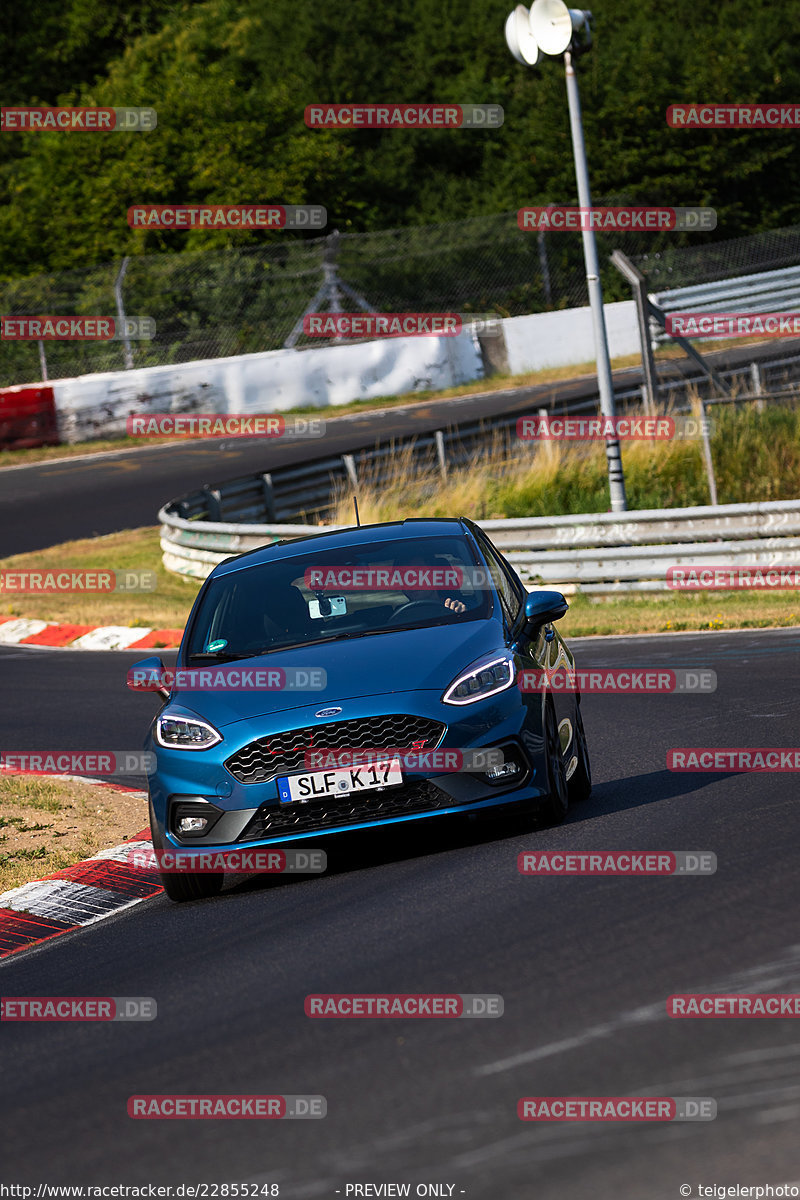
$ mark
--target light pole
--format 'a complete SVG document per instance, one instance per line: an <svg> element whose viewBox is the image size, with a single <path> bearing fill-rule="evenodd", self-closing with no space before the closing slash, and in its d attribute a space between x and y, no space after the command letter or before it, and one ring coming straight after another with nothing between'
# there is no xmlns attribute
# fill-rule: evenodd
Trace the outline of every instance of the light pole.
<svg viewBox="0 0 800 1200"><path fill-rule="evenodd" d="M591 196L582 124L580 99L573 61L575 33L583 27L588 32L592 13L567 8L563 0L534 0L529 13L523 5L518 5L507 20L505 28L506 41L514 57L524 65L537 65L544 57L563 54L565 64L567 93L579 205L582 210L591 209ZM587 286L592 316L601 411L604 417L615 418L615 403L595 234L593 228L581 229ZM605 439L611 506L613 512L627 511L627 506L619 440L616 434Z"/></svg>

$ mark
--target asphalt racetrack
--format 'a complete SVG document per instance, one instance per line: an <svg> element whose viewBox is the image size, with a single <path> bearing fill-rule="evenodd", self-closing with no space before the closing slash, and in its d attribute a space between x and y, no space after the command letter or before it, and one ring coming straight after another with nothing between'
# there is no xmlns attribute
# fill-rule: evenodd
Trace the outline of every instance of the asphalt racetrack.
<svg viewBox="0 0 800 1200"><path fill-rule="evenodd" d="M799 630L576 641L578 664L712 667L719 677L716 694L632 696L586 695L583 707L595 775L595 793L558 828L530 832L510 823L417 825L329 843L329 874L295 881L250 879L214 900L175 906L163 896L8 960L0 967L2 996L153 996L158 1020L137 1024L27 1023L2 1024L2 1159L6 1181L82 1184L277 1183L281 1197L344 1197L352 1184L444 1184L443 1196L677 1200L681 1186L749 1184L797 1184L800 1107L800 1026L790 1019L670 1019L664 1003L673 992L800 992L797 849L800 829L796 774L673 774L664 768L669 747L795 746L800 712ZM124 670L135 656L7 648L0 653L8 705L3 739L15 748L138 747L156 702L124 691ZM717 854L718 872L709 878L521 877L515 859L521 849L707 850ZM506 1008L500 1019L311 1020L303 1014L308 992L499 992ZM515 1114L519 1097L528 1096L709 1096L719 1104L716 1121L676 1123L522 1123ZM324 1120L247 1121L131 1120L125 1106L131 1094L323 1094L329 1110Z"/></svg>

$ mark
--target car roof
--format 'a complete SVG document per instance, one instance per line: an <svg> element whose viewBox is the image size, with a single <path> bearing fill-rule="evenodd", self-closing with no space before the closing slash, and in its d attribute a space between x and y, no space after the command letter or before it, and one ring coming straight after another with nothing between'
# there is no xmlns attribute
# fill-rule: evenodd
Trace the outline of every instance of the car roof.
<svg viewBox="0 0 800 1200"><path fill-rule="evenodd" d="M314 533L298 538L284 540L226 559L215 568L212 577L217 578L252 566L306 556L313 541L315 550L350 549L369 544L421 538L459 535L464 536L467 532L467 523L461 518L408 518L402 521L387 522L356 526L324 533Z"/></svg>

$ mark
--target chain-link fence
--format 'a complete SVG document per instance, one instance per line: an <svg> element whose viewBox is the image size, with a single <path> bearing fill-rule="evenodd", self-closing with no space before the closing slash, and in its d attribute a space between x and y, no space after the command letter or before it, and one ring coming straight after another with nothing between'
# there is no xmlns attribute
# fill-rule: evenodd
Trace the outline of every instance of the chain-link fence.
<svg viewBox="0 0 800 1200"><path fill-rule="evenodd" d="M341 307L355 309L354 293L377 312L492 312L510 316L588 304L581 240L579 234L520 232L515 211L426 226L308 239L286 237L257 246L130 257L117 292L127 317L151 317L157 326L154 340L131 341L129 355L123 342L0 342L0 386L66 377L98 371L178 363L282 348L327 278L341 285ZM674 246L675 233L597 235L606 301L630 298L629 289L608 260L616 248L635 258L656 289L800 262L800 226L694 248ZM119 261L89 269L58 272L0 284L0 312L4 315L115 315L118 310L115 286L123 264ZM294 344L300 347L312 344L302 334Z"/></svg>
<svg viewBox="0 0 800 1200"><path fill-rule="evenodd" d="M659 292L794 266L800 264L800 224L742 237L696 246L665 246L653 251L631 256L638 267L646 277L650 291Z"/></svg>

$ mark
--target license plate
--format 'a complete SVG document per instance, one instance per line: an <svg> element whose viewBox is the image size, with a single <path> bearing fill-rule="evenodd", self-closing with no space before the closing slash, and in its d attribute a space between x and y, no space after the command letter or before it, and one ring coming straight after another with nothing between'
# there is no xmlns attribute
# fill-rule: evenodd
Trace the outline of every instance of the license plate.
<svg viewBox="0 0 800 1200"><path fill-rule="evenodd" d="M297 802L303 803L336 795L358 794L363 791L400 785L403 781L399 757L390 759L377 760L366 765L338 768L279 778L277 782L280 802L286 804Z"/></svg>

